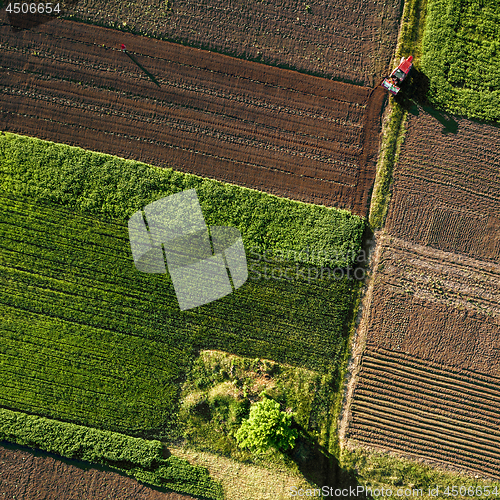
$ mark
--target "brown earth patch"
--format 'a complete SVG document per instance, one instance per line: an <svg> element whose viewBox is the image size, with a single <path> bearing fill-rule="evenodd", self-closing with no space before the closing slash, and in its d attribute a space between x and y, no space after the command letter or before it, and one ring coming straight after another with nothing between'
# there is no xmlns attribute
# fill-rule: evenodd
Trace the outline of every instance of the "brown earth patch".
<svg viewBox="0 0 500 500"><path fill-rule="evenodd" d="M125 30L134 30L154 36L237 56L318 74L360 84L372 86L388 70L396 42L402 8L402 0L360 2L353 0L345 0L341 2L328 2L320 0L310 0L303 2L288 0L277 2L266 0L253 1L243 0L220 0L209 2L194 2L187 0L151 0L122 2L118 0L66 0L65 15L75 16L80 19L110 26L118 26Z"/></svg>
<svg viewBox="0 0 500 500"><path fill-rule="evenodd" d="M346 435L351 441L451 464L489 477L500 478L500 434L497 429L500 419L500 265L411 243L383 234L378 243L380 256L372 278L374 284L367 323L366 346L360 360Z"/></svg>
<svg viewBox="0 0 500 500"><path fill-rule="evenodd" d="M1 40L0 66L2 74L0 86L1 129L169 167L299 200L344 208L366 216L369 195L374 178L382 107L385 99L383 90L349 85L178 45L103 28L55 19L30 29L13 31L5 20L0 26ZM121 42L127 45L128 53L119 50Z"/></svg>
<svg viewBox="0 0 500 500"><path fill-rule="evenodd" d="M493 376L500 376L500 288L500 265L480 261L450 253L419 246L393 238L386 237L381 240L382 251L377 273L377 284L373 296L374 306L372 310L367 343L370 349L383 348L387 350L397 351L442 365L484 373Z"/></svg>
<svg viewBox="0 0 500 500"><path fill-rule="evenodd" d="M406 134L394 175L393 196L385 229L394 236L423 245L447 251L496 262L500 261L500 148L500 127L457 118L457 133L442 133L442 124L432 116L424 113L418 116L410 116Z"/></svg>
<svg viewBox="0 0 500 500"><path fill-rule="evenodd" d="M393 191L385 231L377 242L380 257L373 270L371 299L366 306L368 313L363 327L366 332L366 347L357 360L356 382L346 432L349 445L362 444L436 462L492 478L500 478L500 267L500 128L457 118L439 119L439 114L424 114L409 117L406 135L394 173Z"/></svg>
<svg viewBox="0 0 500 500"><path fill-rule="evenodd" d="M160 491L145 486L133 479L113 472L94 468L85 468L75 465L68 461L58 459L54 456L38 452L30 453L27 449L8 445L0 447L0 497L7 499L28 500L102 500L106 499L133 500L195 500L190 496Z"/></svg>

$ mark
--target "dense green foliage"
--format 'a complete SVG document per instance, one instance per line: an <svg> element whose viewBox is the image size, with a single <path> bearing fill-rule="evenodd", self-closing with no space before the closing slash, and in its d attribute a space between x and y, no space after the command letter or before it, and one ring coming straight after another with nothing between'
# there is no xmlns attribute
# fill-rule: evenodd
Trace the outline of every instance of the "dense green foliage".
<svg viewBox="0 0 500 500"><path fill-rule="evenodd" d="M195 187L207 225L227 225L239 228L247 249L251 248L261 254L266 251L273 255L284 253L297 262L345 266L351 264L360 250L364 223L361 218L346 211L297 202L248 189L166 169L157 168L138 162L8 133L0 136L1 189L14 195L59 205L91 215L125 221L135 212L154 200Z"/></svg>
<svg viewBox="0 0 500 500"><path fill-rule="evenodd" d="M223 498L221 485L211 479L206 469L191 465L185 460L173 456L162 458L162 444L157 440L150 441L121 434L91 428L4 409L0 409L0 440L7 440L18 444L42 449L59 455L66 458L78 459L100 464L117 469L143 482L215 500Z"/></svg>
<svg viewBox="0 0 500 500"><path fill-rule="evenodd" d="M22 445L40 448L58 454L67 458L76 458L92 462L105 464L125 462L146 468L150 467L161 458L162 444L156 440L149 441L113 432L101 430L49 419L42 417L4 409L0 409L0 440L6 440Z"/></svg>
<svg viewBox="0 0 500 500"><path fill-rule="evenodd" d="M496 0L428 0L427 14L423 44L422 70L430 80L429 99L451 113L489 121L500 121L500 68L498 61L500 54L500 3Z"/></svg>
<svg viewBox="0 0 500 500"><path fill-rule="evenodd" d="M177 435L178 399L182 380L198 349L209 348L307 366L335 374L344 353L346 325L352 316L352 302L359 285L350 279L296 280L251 279L234 293L212 303L187 311L180 311L169 276L139 273L133 265L125 218L143 204L175 190L199 184L210 225L231 224L232 219L217 206L232 206L259 237L293 246L295 235L285 228L259 226L265 203L257 211L252 201L255 192L97 154L9 134L0 137L0 164L3 174L0 195L0 239L1 243L0 300L2 315L0 353L0 406L126 433L159 437ZM282 205L297 228L307 221L318 236L329 233L337 211L313 206L309 215L306 205L268 197L275 208ZM359 245L359 232L350 232L349 246ZM341 212L339 220L358 220ZM268 195L256 193L258 201ZM209 184L214 185L210 199ZM254 241L246 234L246 243ZM238 199L246 210L239 209Z"/></svg>
<svg viewBox="0 0 500 500"><path fill-rule="evenodd" d="M278 402L268 398L265 398L261 401L254 403L250 409L250 414L248 419L244 420L240 428L236 433L235 436L241 448L247 448L258 453L266 452L269 448L274 448L281 451L286 451L294 447L295 441L298 435L298 430L292 427L292 415L280 410L280 406Z"/></svg>

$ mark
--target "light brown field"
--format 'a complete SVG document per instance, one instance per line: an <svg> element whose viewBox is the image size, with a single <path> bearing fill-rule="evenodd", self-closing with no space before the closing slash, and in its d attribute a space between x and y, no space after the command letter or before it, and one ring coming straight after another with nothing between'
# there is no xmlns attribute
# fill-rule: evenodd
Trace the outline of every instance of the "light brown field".
<svg viewBox="0 0 500 500"><path fill-rule="evenodd" d="M360 329L359 345L365 346L353 371L355 378L350 395L351 406L346 435L351 444L357 443L394 451L494 478L500 478L500 217L500 128L457 118L457 134L443 133L441 124L429 115L410 116L406 135L394 176L393 194L385 230L379 237L369 296Z"/></svg>

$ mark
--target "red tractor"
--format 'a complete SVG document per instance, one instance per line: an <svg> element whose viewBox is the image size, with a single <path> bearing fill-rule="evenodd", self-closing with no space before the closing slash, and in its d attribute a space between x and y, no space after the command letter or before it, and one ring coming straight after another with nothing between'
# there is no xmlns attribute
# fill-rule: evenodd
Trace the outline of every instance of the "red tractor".
<svg viewBox="0 0 500 500"><path fill-rule="evenodd" d="M397 95L400 90L398 85L407 77L412 67L413 56L410 56L407 58L402 57L399 66L393 70L393 71L389 76L384 79L381 85L390 92L394 95Z"/></svg>

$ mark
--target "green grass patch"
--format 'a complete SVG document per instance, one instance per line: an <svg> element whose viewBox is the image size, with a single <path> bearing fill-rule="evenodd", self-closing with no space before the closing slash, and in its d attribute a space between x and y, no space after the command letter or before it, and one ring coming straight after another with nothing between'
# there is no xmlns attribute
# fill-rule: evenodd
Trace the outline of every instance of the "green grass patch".
<svg viewBox="0 0 500 500"><path fill-rule="evenodd" d="M0 207L1 258L0 271L1 336L0 351L0 406L142 437L178 437L178 414L180 387L199 349L216 349L298 365L337 377L346 342L346 326L350 321L358 284L354 280L331 278L312 280L300 276L294 281L253 277L234 293L212 303L187 311L180 311L169 276L139 273L133 265L126 222L129 216L149 202L189 188L196 188L208 225L237 225L247 246L271 254L290 249L293 259L327 263L327 255L350 254L337 258L336 263L352 264L352 252L360 248L364 221L348 212L300 203L193 176L39 140L8 134L0 136ZM264 263L272 268L283 267L284 263ZM305 246L311 250L300 255Z"/></svg>
<svg viewBox="0 0 500 500"><path fill-rule="evenodd" d="M498 122L500 118L500 68L498 61L500 54L500 3L496 0L428 0L426 25L423 40L423 55L421 63L422 70L431 81L428 96L430 101L451 113L478 119Z"/></svg>
<svg viewBox="0 0 500 500"><path fill-rule="evenodd" d="M372 229L378 229L382 227L386 217L391 196L391 188L393 177L393 169L399 155L400 148L404 139L404 127L407 113L401 105L394 101L391 101L391 107L388 113L388 120L383 128L382 141L379 158L377 166L377 173L371 201L369 217L369 222Z"/></svg>
<svg viewBox="0 0 500 500"><path fill-rule="evenodd" d="M180 492L199 496L212 500L218 500L223 498L222 486L211 478L205 468L191 465L188 461L174 456L163 458L163 444L158 440L149 441L112 432L95 429L4 409L0 409L0 440L4 440L54 453L66 458L77 459L100 464L110 467L146 483Z"/></svg>
<svg viewBox="0 0 500 500"><path fill-rule="evenodd" d="M421 56L421 47L424 34L425 22L425 16L428 0L405 0L401 28L398 39L398 43L396 49L397 63L402 56L406 57L410 55L414 55L414 63L419 61Z"/></svg>
<svg viewBox="0 0 500 500"><path fill-rule="evenodd" d="M328 436L323 433L332 426L334 401L338 389L332 375L282 364L259 358L244 358L217 351L203 351L190 368L187 379L182 389L182 404L180 412L180 418L187 444L198 449L220 453L244 462L259 460L253 453L239 448L234 437L242 422L248 416L251 403L261 401L264 394L281 404L281 409L293 412L295 422L321 445L327 444ZM277 453L269 452L265 458L280 462L284 460L291 469L297 468L289 458Z"/></svg>

